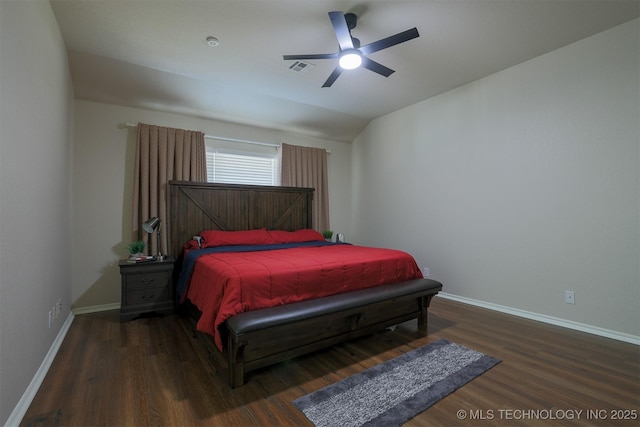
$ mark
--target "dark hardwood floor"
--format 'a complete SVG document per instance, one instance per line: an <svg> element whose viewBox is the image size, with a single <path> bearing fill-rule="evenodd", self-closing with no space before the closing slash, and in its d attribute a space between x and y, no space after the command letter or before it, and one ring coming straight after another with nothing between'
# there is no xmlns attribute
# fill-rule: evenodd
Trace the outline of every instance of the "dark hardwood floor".
<svg viewBox="0 0 640 427"><path fill-rule="evenodd" d="M436 297L430 307L428 335L418 330L416 321L406 322L396 328L250 373L247 384L234 390L227 388L226 362L207 337L194 331L194 322L186 316L147 317L120 324L118 311L76 316L50 370L21 423L26 426L142 426L155 425L178 426L200 425L219 426L287 426L310 425L309 421L291 404L292 400L432 341L446 339L501 359L502 363L443 399L411 421L406 426L509 426L552 425L583 426L640 425L640 347L630 344L498 313Z"/></svg>

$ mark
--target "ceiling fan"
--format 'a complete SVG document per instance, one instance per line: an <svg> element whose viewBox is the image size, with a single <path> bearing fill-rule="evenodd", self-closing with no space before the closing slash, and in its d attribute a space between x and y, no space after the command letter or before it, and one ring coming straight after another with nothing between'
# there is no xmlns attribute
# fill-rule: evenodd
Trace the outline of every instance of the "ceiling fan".
<svg viewBox="0 0 640 427"><path fill-rule="evenodd" d="M367 57L370 54L404 42L420 36L416 27L363 46L358 39L351 36L351 30L357 26L357 16L352 13L345 13L338 11L328 12L339 46L338 53L321 54L282 55L284 60L327 59L339 58L339 63L325 82L322 87L330 87L341 74L343 70L355 69L361 66L381 75L387 77L392 74L393 70Z"/></svg>

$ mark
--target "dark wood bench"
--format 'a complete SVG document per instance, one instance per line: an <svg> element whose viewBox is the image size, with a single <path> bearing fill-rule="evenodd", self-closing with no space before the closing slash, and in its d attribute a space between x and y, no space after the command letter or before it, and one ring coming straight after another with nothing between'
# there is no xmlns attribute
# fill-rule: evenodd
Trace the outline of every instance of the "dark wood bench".
<svg viewBox="0 0 640 427"><path fill-rule="evenodd" d="M433 296L442 289L442 283L424 278L389 285L385 285L307 301L242 313L234 316L225 322L227 331L229 383L232 388L242 385L247 372L381 330L387 327L417 318L419 327L427 327L427 309Z"/></svg>

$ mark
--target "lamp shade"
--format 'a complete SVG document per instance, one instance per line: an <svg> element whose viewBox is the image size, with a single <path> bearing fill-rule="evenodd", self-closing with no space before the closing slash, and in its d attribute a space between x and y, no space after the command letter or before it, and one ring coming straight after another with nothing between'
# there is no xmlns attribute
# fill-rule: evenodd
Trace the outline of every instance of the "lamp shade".
<svg viewBox="0 0 640 427"><path fill-rule="evenodd" d="M157 217L153 217L142 223L143 228L147 233L151 233L158 227L160 223L160 219Z"/></svg>

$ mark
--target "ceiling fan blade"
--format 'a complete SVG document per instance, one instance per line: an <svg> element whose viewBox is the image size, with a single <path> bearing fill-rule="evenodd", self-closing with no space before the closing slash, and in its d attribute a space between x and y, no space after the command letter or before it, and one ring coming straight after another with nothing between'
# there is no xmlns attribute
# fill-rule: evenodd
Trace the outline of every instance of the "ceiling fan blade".
<svg viewBox="0 0 640 427"><path fill-rule="evenodd" d="M366 45L359 48L358 50L365 55L382 50L387 48L407 41L415 38L419 37L419 33L415 27L411 29Z"/></svg>
<svg viewBox="0 0 640 427"><path fill-rule="evenodd" d="M354 49L353 43L349 29L343 12L335 11L333 12L329 12L329 16L341 50Z"/></svg>
<svg viewBox="0 0 640 427"><path fill-rule="evenodd" d="M342 73L342 69L338 66L337 66L325 82L322 87L330 87Z"/></svg>
<svg viewBox="0 0 640 427"><path fill-rule="evenodd" d="M337 58L339 57L339 53L335 53L331 54L310 54L288 55L283 55L283 59L286 60L293 60L316 59L332 59Z"/></svg>
<svg viewBox="0 0 640 427"><path fill-rule="evenodd" d="M362 57L362 66L385 77L389 77L395 71L375 61L374 61L367 57Z"/></svg>

